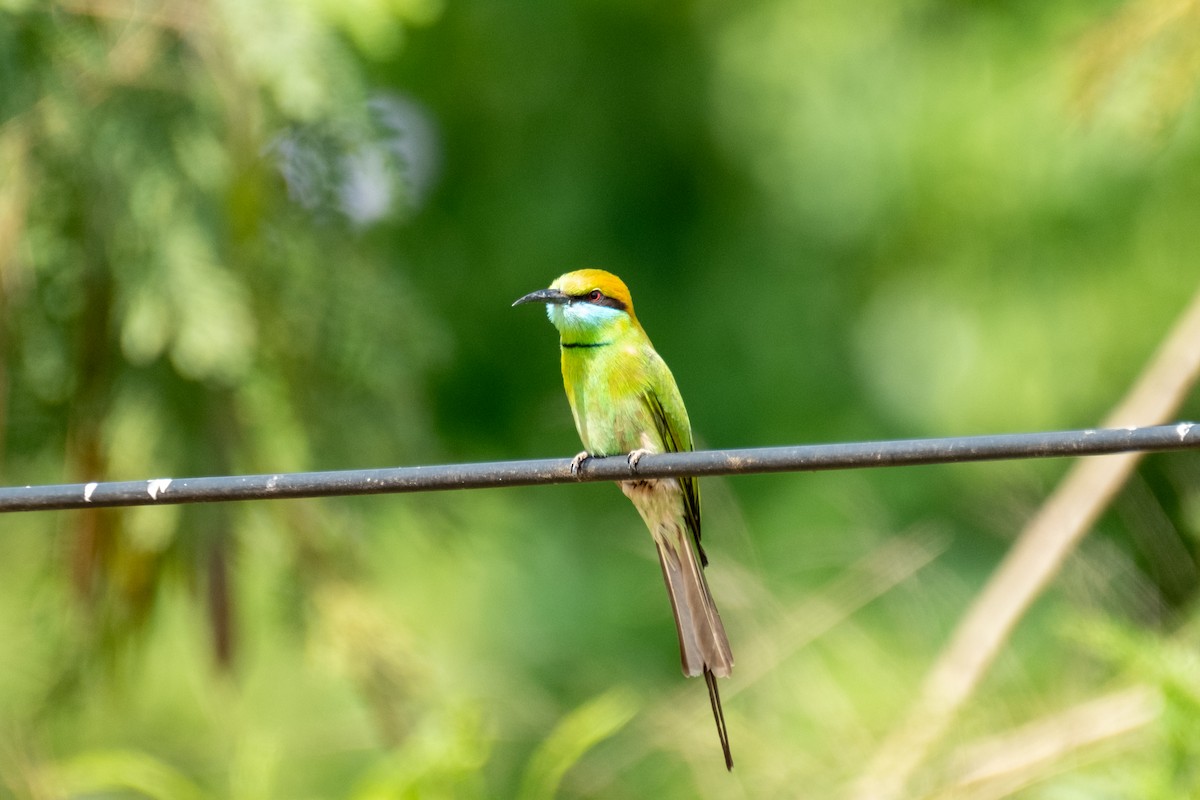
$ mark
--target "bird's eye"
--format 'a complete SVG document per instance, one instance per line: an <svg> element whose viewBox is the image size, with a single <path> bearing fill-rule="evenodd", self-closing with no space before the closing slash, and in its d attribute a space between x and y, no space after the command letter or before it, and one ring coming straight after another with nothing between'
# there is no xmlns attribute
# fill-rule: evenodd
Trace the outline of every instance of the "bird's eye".
<svg viewBox="0 0 1200 800"><path fill-rule="evenodd" d="M603 296L602 292L598 289L593 289L588 296L588 300L595 302L600 300Z"/></svg>

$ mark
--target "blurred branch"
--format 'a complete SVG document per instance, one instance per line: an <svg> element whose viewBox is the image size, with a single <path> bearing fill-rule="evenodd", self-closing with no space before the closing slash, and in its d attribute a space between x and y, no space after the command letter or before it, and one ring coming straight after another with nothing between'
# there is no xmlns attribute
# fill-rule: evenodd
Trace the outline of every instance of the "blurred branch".
<svg viewBox="0 0 1200 800"><path fill-rule="evenodd" d="M863 800L886 800L904 796L907 783L935 743L943 736L959 710L977 686L1022 615L1053 578L1065 560L1131 474L1141 454L1130 452L1076 464L1026 527L998 569L967 612L929 673L909 714L884 741L856 787L855 795ZM1107 420L1109 427L1163 421L1173 414L1200 375L1200 293L1197 294L1131 391Z"/></svg>
<svg viewBox="0 0 1200 800"><path fill-rule="evenodd" d="M730 699L773 672L783 662L844 622L863 607L907 581L938 558L949 546L949 537L932 532L919 530L899 536L890 537L839 574L817 592L808 597L781 617L781 622L768 636L758 637L755 650L747 653L738 672L738 681L724 693Z"/></svg>
<svg viewBox="0 0 1200 800"><path fill-rule="evenodd" d="M201 25L203 21L201 12L194 3L168 2L161 2L156 5L131 4L122 0L58 0L55 6L69 14L113 21L126 25L133 22L179 31L189 31Z"/></svg>
<svg viewBox="0 0 1200 800"><path fill-rule="evenodd" d="M1130 115L1136 127L1154 134L1167 123L1177 121L1194 97L1200 78L1200 62L1196 42L1200 29L1200 4L1195 0L1134 0L1123 5L1113 17L1083 40L1080 53L1075 106L1084 117L1095 117L1105 105L1135 107L1142 113ZM1136 79L1121 81L1122 76L1136 74Z"/></svg>
<svg viewBox="0 0 1200 800"><path fill-rule="evenodd" d="M1200 424L1185 422L1174 425L913 440L700 451L647 455L633 469L624 456L590 458L574 473L571 458L342 471L183 478L163 478L132 481L15 487L0 487L0 512L175 504L260 499L278 499L487 488L596 481L808 471L936 464L1024 458L1040 458L1200 448ZM1113 420L1130 420L1139 415L1133 409ZM1154 394L1164 382L1160 377L1149 391Z"/></svg>
<svg viewBox="0 0 1200 800"><path fill-rule="evenodd" d="M964 746L957 761L956 776L928 800L972 799L981 800L1003 797L1063 768L1063 759L1082 750L1100 745L1144 727L1157 719L1161 711L1161 696L1146 686L1136 686L1096 698L1048 717L1021 726L1005 734Z"/></svg>
<svg viewBox="0 0 1200 800"><path fill-rule="evenodd" d="M30 182L28 154L30 136L24 127L5 123L0 125L0 184L6 188L0 195L0 464L4 463L9 391L9 347L11 308L15 303L13 296L19 289L16 260L22 238L30 194Z"/></svg>

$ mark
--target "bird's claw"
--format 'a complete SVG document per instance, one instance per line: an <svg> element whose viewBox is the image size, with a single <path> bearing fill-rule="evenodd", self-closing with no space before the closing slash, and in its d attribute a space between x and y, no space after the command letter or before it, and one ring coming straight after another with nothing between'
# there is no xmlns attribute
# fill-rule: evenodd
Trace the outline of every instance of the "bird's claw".
<svg viewBox="0 0 1200 800"><path fill-rule="evenodd" d="M628 453L627 460L628 464L632 470L636 472L638 464L642 457L650 453L650 451L646 449L638 449Z"/></svg>
<svg viewBox="0 0 1200 800"><path fill-rule="evenodd" d="M585 450L574 456L570 464L570 473L574 476L578 476L583 463L586 461L592 456Z"/></svg>

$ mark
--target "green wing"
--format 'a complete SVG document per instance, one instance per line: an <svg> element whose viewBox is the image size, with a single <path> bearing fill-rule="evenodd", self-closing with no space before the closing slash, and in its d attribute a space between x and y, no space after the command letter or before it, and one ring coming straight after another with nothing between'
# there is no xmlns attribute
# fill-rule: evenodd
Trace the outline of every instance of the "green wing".
<svg viewBox="0 0 1200 800"><path fill-rule="evenodd" d="M642 396L648 408L666 452L680 452L692 450L690 430L686 419L672 418L665 409L658 395L653 390L647 390ZM694 539L702 565L707 567L707 557L701 542L701 524L700 501L696 477L682 477L678 479L683 490L684 508L684 520Z"/></svg>

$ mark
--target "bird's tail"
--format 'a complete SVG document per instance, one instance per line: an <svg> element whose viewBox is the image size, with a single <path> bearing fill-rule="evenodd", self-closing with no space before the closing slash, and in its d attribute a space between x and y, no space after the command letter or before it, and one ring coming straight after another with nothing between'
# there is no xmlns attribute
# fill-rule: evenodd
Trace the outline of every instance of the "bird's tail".
<svg viewBox="0 0 1200 800"><path fill-rule="evenodd" d="M710 701L727 769L731 771L733 767L733 761L716 678L710 670L704 669L704 675L709 693Z"/></svg>
<svg viewBox="0 0 1200 800"><path fill-rule="evenodd" d="M688 676L704 675L708 688L711 704L727 767L732 769L732 760L716 678L729 676L734 663L730 646L718 612L710 592L690 536L680 522L674 521L656 527L654 538L674 614L680 645L683 672Z"/></svg>

